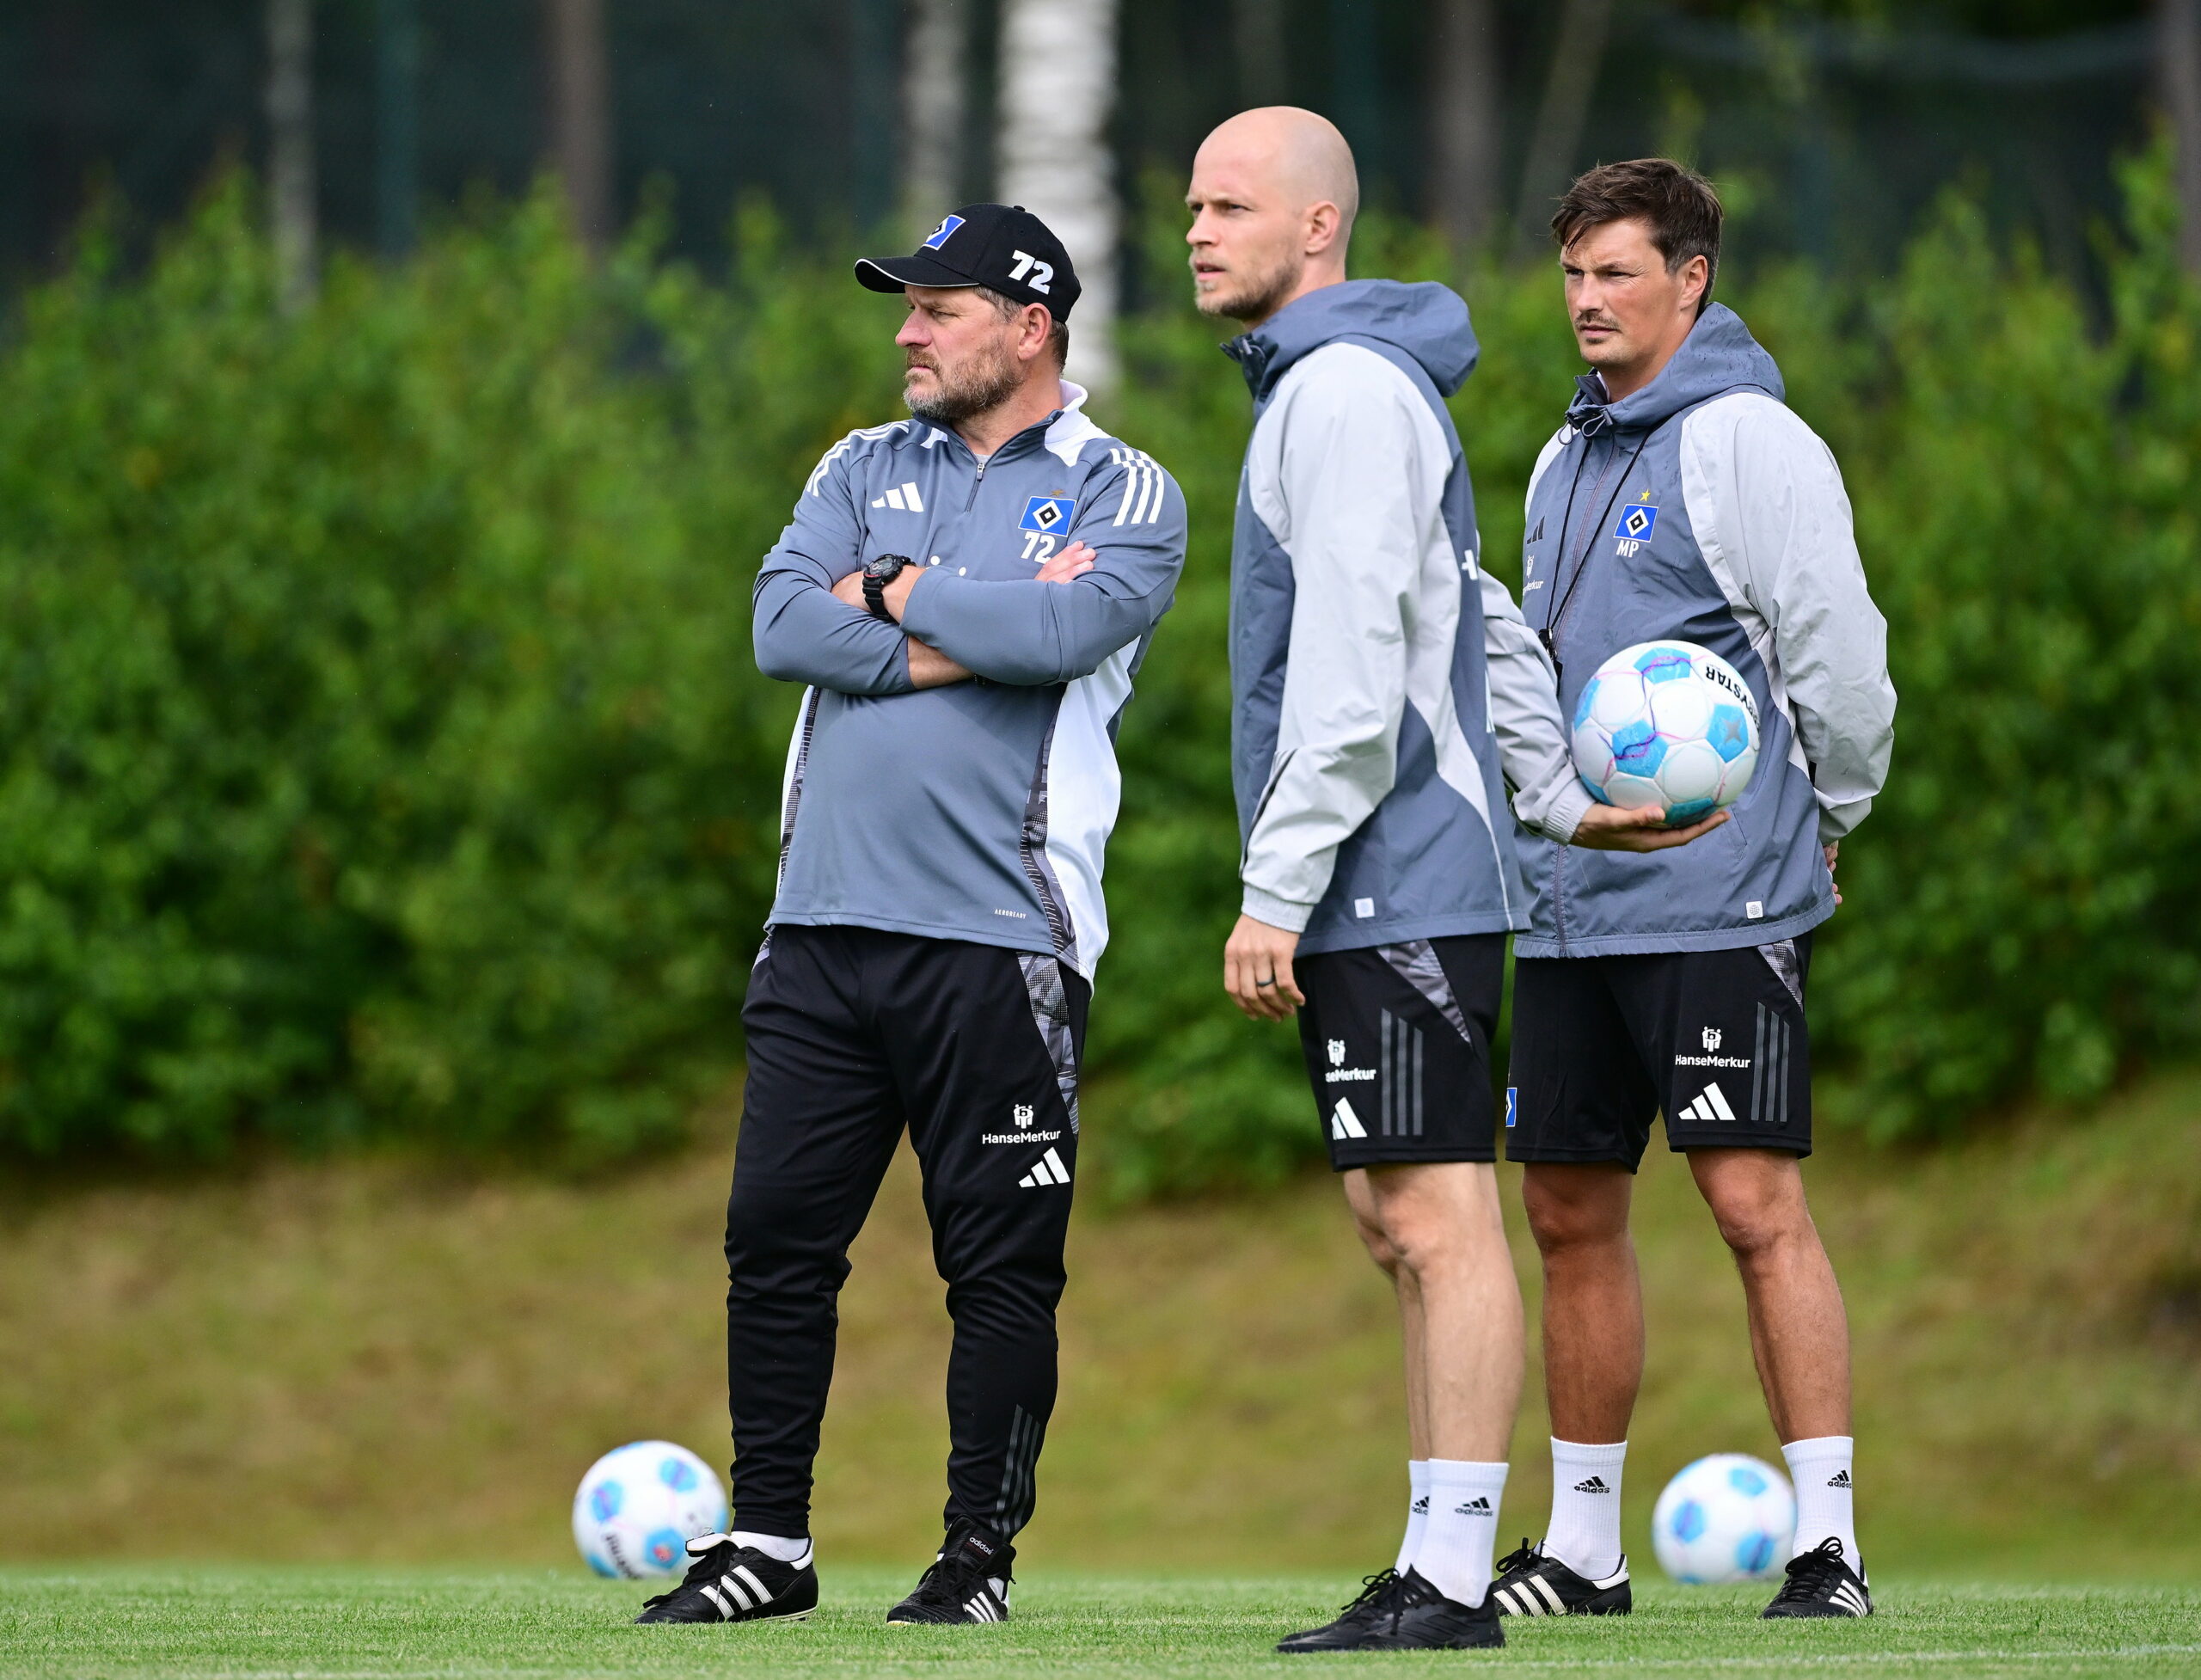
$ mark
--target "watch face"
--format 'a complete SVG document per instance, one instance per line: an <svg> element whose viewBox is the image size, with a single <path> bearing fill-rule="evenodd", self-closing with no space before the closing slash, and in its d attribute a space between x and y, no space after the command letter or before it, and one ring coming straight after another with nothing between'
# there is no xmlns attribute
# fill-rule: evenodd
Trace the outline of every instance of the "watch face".
<svg viewBox="0 0 2201 1680"><path fill-rule="evenodd" d="M884 581L892 581L904 567L911 563L907 556L897 555L884 555L876 557L867 564L864 570L866 575Z"/></svg>

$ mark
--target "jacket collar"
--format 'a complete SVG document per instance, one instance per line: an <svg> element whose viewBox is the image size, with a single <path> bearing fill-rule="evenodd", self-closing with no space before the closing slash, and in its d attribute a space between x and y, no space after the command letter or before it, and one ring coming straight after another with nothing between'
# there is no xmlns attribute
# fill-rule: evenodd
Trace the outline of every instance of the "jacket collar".
<svg viewBox="0 0 2201 1680"><path fill-rule="evenodd" d="M1059 407L1041 420L1010 436L988 458L988 463L1017 457L1045 447L1056 452L1068 464L1074 464L1080 448L1091 438L1103 435L1100 428L1083 410L1089 395L1088 389L1065 379L1058 381ZM952 429L921 420L917 423L927 432L920 447L931 448L947 439L975 460L975 451Z"/></svg>
<svg viewBox="0 0 2201 1680"><path fill-rule="evenodd" d="M1772 358L1756 340L1738 316L1722 304L1708 305L1669 362L1648 384L1619 401L1609 398L1602 377L1594 371L1579 376L1565 420L1573 434L1595 436L1609 426L1628 431L1654 429L1675 415L1725 392L1744 389L1762 389L1778 401L1785 396L1785 383Z"/></svg>
<svg viewBox="0 0 2201 1680"><path fill-rule="evenodd" d="M1303 357L1344 337L1385 345L1419 364L1441 395L1455 392L1473 371L1479 353L1466 304L1444 285L1376 279L1347 281L1320 288L1285 305L1263 323L1221 346L1239 365L1257 406L1264 405L1285 372Z"/></svg>

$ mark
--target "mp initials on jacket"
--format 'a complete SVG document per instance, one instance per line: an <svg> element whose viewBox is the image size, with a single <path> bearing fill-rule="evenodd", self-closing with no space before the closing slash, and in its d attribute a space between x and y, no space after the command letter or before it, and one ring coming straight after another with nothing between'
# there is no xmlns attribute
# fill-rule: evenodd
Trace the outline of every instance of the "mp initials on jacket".
<svg viewBox="0 0 2201 1680"><path fill-rule="evenodd" d="M1830 917L1835 899L1823 849L1855 827L1885 782L1896 697L1886 670L1885 622L1869 596L1839 470L1827 446L1786 405L1780 371L1732 310L1714 304L1652 383L1614 402L1596 375L1583 377L1564 425L1540 454L1527 497L1523 611L1556 651L1561 707L1571 720L1584 685L1609 656L1647 640L1684 639L1711 648L1742 674L1757 702L1763 734L1756 775L1723 825L1687 846L1643 855L1555 847L1530 836L1522 850L1534 893L1531 931L1515 942L1519 956L1546 957L1714 949L1779 942Z"/></svg>

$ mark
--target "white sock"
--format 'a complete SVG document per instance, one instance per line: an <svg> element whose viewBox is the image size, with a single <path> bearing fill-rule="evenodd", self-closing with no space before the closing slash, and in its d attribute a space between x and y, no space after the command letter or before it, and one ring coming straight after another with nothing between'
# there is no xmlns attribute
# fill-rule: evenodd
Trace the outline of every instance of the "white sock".
<svg viewBox="0 0 2201 1680"><path fill-rule="evenodd" d="M1412 1459L1409 1462L1410 1500L1408 1518L1395 1567L1395 1572L1402 1575L1413 1565L1425 1526L1429 1507L1429 1475L1427 1461Z"/></svg>
<svg viewBox="0 0 2201 1680"><path fill-rule="evenodd" d="M813 1545L809 1538L794 1538L751 1531L733 1531L728 1536L737 1548L753 1548L778 1561L798 1566L808 1560Z"/></svg>
<svg viewBox="0 0 2201 1680"><path fill-rule="evenodd" d="M1607 1579L1619 1568L1622 1556L1621 1493L1627 1444L1582 1444L1552 1438L1553 1487L1551 1518L1541 1549L1579 1575L1592 1580Z"/></svg>
<svg viewBox="0 0 2201 1680"><path fill-rule="evenodd" d="M1844 1560L1862 1579L1862 1571L1855 1530L1852 1475L1854 1441L1852 1437L1826 1437L1792 1442L1782 1448L1794 1487L1798 1518L1791 1557L1803 1554L1830 1536L1841 1542Z"/></svg>
<svg viewBox="0 0 2201 1680"><path fill-rule="evenodd" d="M1427 1461L1430 1508L1413 1563L1414 1570L1448 1597L1469 1607L1481 1604L1492 1580L1498 1514L1508 1468L1507 1464L1433 1459Z"/></svg>

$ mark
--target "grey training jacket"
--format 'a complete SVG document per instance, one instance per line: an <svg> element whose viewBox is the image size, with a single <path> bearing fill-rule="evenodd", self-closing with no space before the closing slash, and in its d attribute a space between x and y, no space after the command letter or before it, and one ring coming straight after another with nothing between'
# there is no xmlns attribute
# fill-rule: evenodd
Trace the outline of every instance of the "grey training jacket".
<svg viewBox="0 0 2201 1680"><path fill-rule="evenodd" d="M1469 475L1444 399L1465 381L1478 355L1466 305L1444 285L1360 280L1310 292L1226 347L1244 370L1257 411L1237 506L1231 608L1235 786L1243 839L1243 912L1301 935L1308 953L1525 928L1526 896L1505 808L1509 781L1521 822L1565 842L1591 801L1570 766L1549 662L1504 587L1481 568Z"/></svg>
<svg viewBox="0 0 2201 1680"><path fill-rule="evenodd" d="M1518 956L1550 957L1714 949L1775 943L1809 929L1834 912L1832 886L1821 849L1861 821L1886 777L1896 698L1886 670L1885 622L1868 594L1838 469L1826 446L1784 403L1781 373L1732 310L1712 304L1651 384L1614 403L1595 375L1583 377L1565 424L1540 457L1528 497L1522 600L1529 623L1551 635L1560 672L1560 699L1570 719L1585 684L1609 655L1644 641L1678 637L1710 647L1744 676L1757 702L1763 734L1755 776L1724 825L1688 846L1643 855L1557 848L1529 838L1523 856L1536 892L1532 932L1516 941Z"/></svg>
<svg viewBox="0 0 2201 1680"><path fill-rule="evenodd" d="M1152 459L1105 433L1082 411L1086 393L1065 382L1063 408L980 462L955 433L912 419L849 433L821 459L757 579L754 618L755 654L766 676L808 684L786 764L780 882L770 922L862 926L1057 955L1089 979L1108 935L1100 874L1120 794L1113 736L1156 623L1173 602L1187 528L1181 492ZM828 592L836 581L882 553L906 554L925 566L898 628L852 609ZM978 681L915 691L908 676L905 631L975 673ZM1095 567L1069 585L1033 582L1039 566L1078 538L1099 551Z"/></svg>

